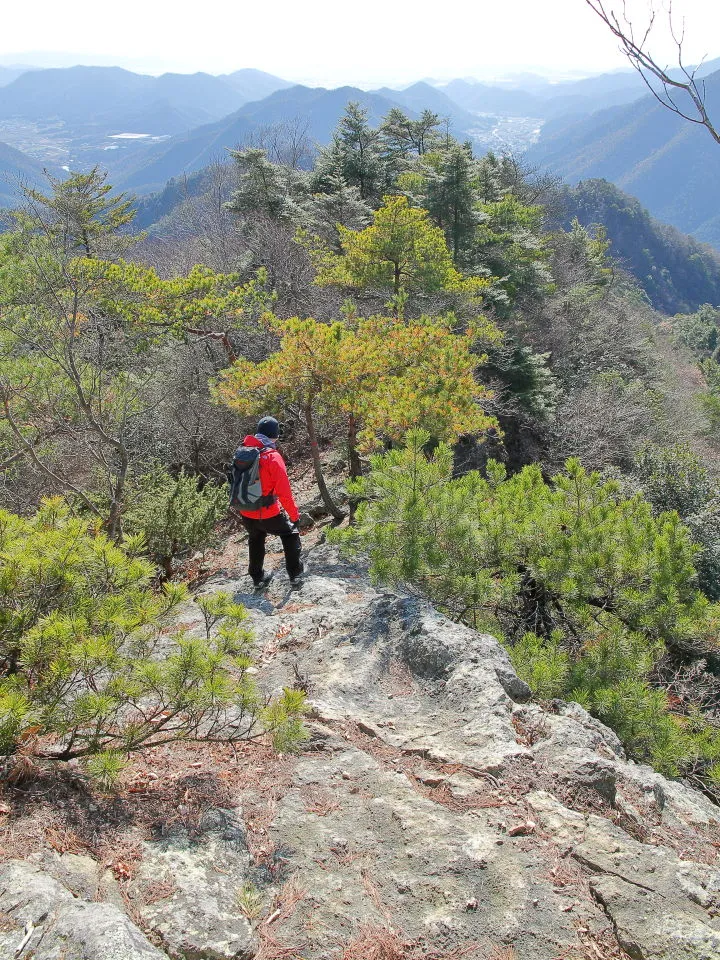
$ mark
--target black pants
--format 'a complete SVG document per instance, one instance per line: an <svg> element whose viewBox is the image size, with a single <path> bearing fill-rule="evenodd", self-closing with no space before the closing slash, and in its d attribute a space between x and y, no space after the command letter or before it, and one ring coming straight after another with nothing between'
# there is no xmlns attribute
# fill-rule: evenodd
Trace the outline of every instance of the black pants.
<svg viewBox="0 0 720 960"><path fill-rule="evenodd" d="M287 571L290 578L294 578L302 572L301 553L301 537L285 515L281 513L277 516L262 520L254 519L241 515L242 522L248 532L249 560L248 572L254 582L259 581L263 574L266 542L266 536L270 534L281 537L284 552Z"/></svg>

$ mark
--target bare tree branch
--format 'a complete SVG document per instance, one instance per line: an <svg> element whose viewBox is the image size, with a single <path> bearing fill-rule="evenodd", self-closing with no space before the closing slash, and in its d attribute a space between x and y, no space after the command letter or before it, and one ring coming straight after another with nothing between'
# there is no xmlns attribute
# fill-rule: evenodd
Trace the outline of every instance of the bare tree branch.
<svg viewBox="0 0 720 960"><path fill-rule="evenodd" d="M651 4L648 24L641 36L636 36L635 29L627 14L626 1L622 0L622 12L618 14L602 0L584 0L590 8L603 21L620 43L620 49L642 78L648 89L660 104L683 119L706 128L716 143L720 144L720 133L707 112L705 82L696 76L700 65L688 68L683 61L684 25L680 31L675 27L671 1L667 4L670 33L676 46L679 76L672 74L668 65L662 67L648 49L650 35L656 21L657 11ZM652 79L659 81L659 87Z"/></svg>

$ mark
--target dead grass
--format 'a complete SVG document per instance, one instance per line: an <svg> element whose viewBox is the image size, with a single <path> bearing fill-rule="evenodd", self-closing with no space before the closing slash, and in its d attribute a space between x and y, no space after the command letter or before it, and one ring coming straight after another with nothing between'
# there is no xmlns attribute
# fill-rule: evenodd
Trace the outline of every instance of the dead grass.
<svg viewBox="0 0 720 960"><path fill-rule="evenodd" d="M260 944L254 960L302 960L303 948L296 943L288 945L277 930L292 917L298 906L306 897L307 891L300 883L297 877L293 877L284 884L276 895L266 917L257 927Z"/></svg>
<svg viewBox="0 0 720 960"><path fill-rule="evenodd" d="M532 746L544 738L548 735L548 721L544 714L534 718L526 718L518 714L512 714L511 721L515 729L517 742L523 745Z"/></svg>
<svg viewBox="0 0 720 960"><path fill-rule="evenodd" d="M301 793L305 806L306 811L324 817L331 813L340 809L340 805L331 792L322 786L316 785L309 785L301 788Z"/></svg>
<svg viewBox="0 0 720 960"><path fill-rule="evenodd" d="M670 847L683 859L713 865L720 861L720 808L718 812L718 823L708 825L694 824L685 828L681 826L671 826L663 820L662 814L656 803L640 790L635 783L627 781L618 781L618 791L619 805L628 811L618 811L618 825L639 839L641 833L643 842ZM636 816L630 811L638 811Z"/></svg>
<svg viewBox="0 0 720 960"><path fill-rule="evenodd" d="M407 960L411 955L409 951L413 948L412 944L403 940L396 932L388 928L374 925L363 925L343 950L339 960Z"/></svg>
<svg viewBox="0 0 720 960"><path fill-rule="evenodd" d="M587 881L586 874L577 862L562 855L556 850L552 863L542 876L551 881L556 893L563 893L568 887L574 894L582 890L586 893Z"/></svg>
<svg viewBox="0 0 720 960"><path fill-rule="evenodd" d="M459 764L445 764L433 762L413 751L406 751L389 745L378 736L373 736L363 730L358 723L344 722L336 726L345 740L372 756L393 772L403 772L419 794L456 812L508 805L509 801L494 786L495 778L487 778ZM477 782L478 791L467 797L456 797L449 786L443 780L437 786L428 786L419 778L430 771L444 777L459 773L469 773Z"/></svg>
<svg viewBox="0 0 720 960"><path fill-rule="evenodd" d="M234 809L240 792L254 796L258 805L270 806L285 793L292 779L294 759L276 756L268 746L244 743L238 747L176 742L136 757L115 793L102 793L76 771L68 768L41 771L32 779L19 784L3 784L0 797L0 833L0 860L24 859L49 847L60 853L85 853L111 868L118 879L129 879L139 858L143 840L151 840L178 828L185 828L191 838L201 838L200 826L205 812L214 808ZM250 825L249 838L258 837Z"/></svg>
<svg viewBox="0 0 720 960"><path fill-rule="evenodd" d="M407 939L402 932L389 927L375 924L363 924L343 949L337 960L461 960L472 957L481 960L486 959L479 953L478 944L470 944L439 952L430 947L423 941ZM514 960L514 955L509 955L506 960Z"/></svg>
<svg viewBox="0 0 720 960"><path fill-rule="evenodd" d="M560 958L558 960L633 960L619 945L613 929L609 926L602 931L591 931L583 927L578 927L577 934L581 945L579 949L566 957Z"/></svg>
<svg viewBox="0 0 720 960"><path fill-rule="evenodd" d="M369 899L373 904L377 911L384 917L387 922L390 922L390 913L383 901L380 887L371 876L367 867L360 866L360 874L363 887Z"/></svg>
<svg viewBox="0 0 720 960"><path fill-rule="evenodd" d="M0 933L16 931L17 930L22 929L22 925L11 916L3 911L0 911Z"/></svg>
<svg viewBox="0 0 720 960"><path fill-rule="evenodd" d="M157 880L146 883L139 892L140 899L144 904L149 905L170 898L177 890L177 885L171 877L170 879Z"/></svg>

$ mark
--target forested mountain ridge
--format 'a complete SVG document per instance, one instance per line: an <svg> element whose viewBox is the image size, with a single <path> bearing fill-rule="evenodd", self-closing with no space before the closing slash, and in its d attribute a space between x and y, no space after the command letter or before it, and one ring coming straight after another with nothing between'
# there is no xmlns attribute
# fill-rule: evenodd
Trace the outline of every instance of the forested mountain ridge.
<svg viewBox="0 0 720 960"><path fill-rule="evenodd" d="M229 74L218 75L225 81L239 91L245 103L262 99L270 95L277 90L292 86L291 82L263 71L252 68L241 68Z"/></svg>
<svg viewBox="0 0 720 960"><path fill-rule="evenodd" d="M560 186L553 214L566 230L576 217L584 227L600 226L606 231L612 257L637 280L655 309L668 314L693 311L705 303L720 304L720 253L671 227L652 218L639 202L605 180L583 181L575 187ZM156 235L170 238L183 228L183 204L200 202L219 186L225 201L229 199L235 184L232 165L227 162L203 168L186 177L171 179L162 190L143 197L138 203L138 225Z"/></svg>
<svg viewBox="0 0 720 960"><path fill-rule="evenodd" d="M457 136L462 136L464 132L470 130L477 121L476 116L464 109L445 92L423 82L418 82L408 87L396 90L388 87L383 87L372 92L412 112L413 115L419 115L425 110L431 111L444 119L448 118L451 123L451 128Z"/></svg>
<svg viewBox="0 0 720 960"><path fill-rule="evenodd" d="M650 95L636 103L599 112L583 119L570 122L566 118L546 125L537 144L527 152L529 162L540 164L573 183L581 179L596 178L609 180L638 199L653 216L705 242L720 246L720 155L715 144L705 131L669 111ZM716 71L703 81L709 114L720 113L720 71Z"/></svg>
<svg viewBox="0 0 720 960"><path fill-rule="evenodd" d="M349 98L368 104L375 121L394 103L414 114L428 108L451 120L454 135L487 149L521 151L540 134L541 142L527 155L530 162L546 165L573 181L599 177L608 179L641 201L655 217L707 242L717 243L716 219L720 204L715 188L717 160L709 143L642 94L641 82L631 71L554 84L526 78L527 89L511 84L485 84L460 79L437 87L422 82L398 91L386 87L374 93L384 101L373 106L367 93L347 88L315 93L259 71L241 70L224 76L165 74L155 78L112 67L75 67L62 69L26 70L0 89L0 141L54 168L89 169L94 163L110 169L114 180L142 193L160 189L167 180L194 172L253 135L261 127L280 122L291 123L308 111L308 132L312 141L324 145ZM637 100L613 109L607 114L591 112L614 102ZM706 80L709 99L716 98L717 79L711 75ZM244 112L251 102L260 106Z"/></svg>
<svg viewBox="0 0 720 960"><path fill-rule="evenodd" d="M0 208L14 206L22 195L20 189L20 182L33 186L40 186L44 179L43 172L45 168L37 161L8 145L0 142Z"/></svg>
<svg viewBox="0 0 720 960"><path fill-rule="evenodd" d="M573 187L564 187L561 194L561 203L565 212L564 223L567 229L574 217L585 226L600 224L607 232L612 256L637 279L655 308L666 313L692 312L705 303L720 304L720 252L651 217L638 201L605 180L586 180Z"/></svg>
<svg viewBox="0 0 720 960"><path fill-rule="evenodd" d="M542 77L524 75L503 84L485 84L470 80L456 80L440 85L442 90L464 107L485 112L504 112L518 116L532 116L547 119L565 115L576 118L613 106L632 103L647 95L647 86L634 70L626 69L581 79L551 82ZM700 80L720 68L720 59L697 65L696 75ZM684 79L678 70L671 70L670 75L679 79Z"/></svg>

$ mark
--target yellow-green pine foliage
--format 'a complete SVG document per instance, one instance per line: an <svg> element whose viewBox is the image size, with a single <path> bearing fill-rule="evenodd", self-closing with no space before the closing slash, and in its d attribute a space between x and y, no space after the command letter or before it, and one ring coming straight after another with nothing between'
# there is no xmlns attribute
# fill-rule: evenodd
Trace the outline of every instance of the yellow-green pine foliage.
<svg viewBox="0 0 720 960"><path fill-rule="evenodd" d="M173 561L193 551L207 548L213 539L215 525L227 514L228 495L225 485L203 484L198 477L187 474L182 469L175 478L158 466L130 482L126 495L127 504L123 518L124 536L142 534L148 556L161 567L166 577L171 575Z"/></svg>
<svg viewBox="0 0 720 960"><path fill-rule="evenodd" d="M239 414L256 414L279 405L302 413L310 408L315 419L354 420L360 447L368 452L384 439L399 440L411 426L422 426L438 438L453 439L462 434L479 434L496 424L482 409L490 393L476 381L475 371L485 358L473 352L477 332L454 333L451 318L422 318L406 322L384 316L356 320L352 325L340 322L328 324L312 319L273 320L272 327L280 338L280 349L260 363L240 359L215 383L216 398Z"/></svg>
<svg viewBox="0 0 720 960"><path fill-rule="evenodd" d="M83 256L116 256L136 243L138 238L125 230L135 219L136 212L133 206L133 198L124 193L114 193L112 185L107 182L107 173L96 166L86 173L72 172L68 177L58 178L47 175L52 192L48 195L31 188L23 189L29 206L17 218L28 227L54 236L68 254L76 253Z"/></svg>
<svg viewBox="0 0 720 960"><path fill-rule="evenodd" d="M35 757L48 760L84 759L102 782L109 782L131 752L177 739L193 739L227 742L259 736L266 728L285 751L301 739L302 696L291 690L269 704L260 693L250 671L252 639L246 625L246 611L224 594L200 600L205 635L172 629L172 619L186 592L179 585L166 585L161 592L151 589L154 567L133 554L143 548L141 540L130 541L124 551L101 534L94 533L87 522L71 516L60 501L47 501L38 514L28 520L0 510L0 754L11 757L21 745L31 744Z"/></svg>
<svg viewBox="0 0 720 960"><path fill-rule="evenodd" d="M453 617L504 634L517 670L540 696L562 696L577 700L617 731L631 754L672 775L685 771L709 777L720 757L720 732L700 716L672 712L665 691L651 687L649 677L660 656L690 657L717 656L720 612L698 589L694 561L697 550L675 511L654 515L651 506L639 496L624 499L617 485L585 471L577 460L568 461L565 471L546 483L538 466L530 466L508 479L501 465L490 462L487 480L475 471L454 479L452 450L443 443L428 457L428 433L416 431L409 434L406 448L372 457L370 474L351 485L351 493L360 499L355 526L334 535L349 549L368 552L374 577L391 582L416 584Z"/></svg>
<svg viewBox="0 0 720 960"><path fill-rule="evenodd" d="M475 277L466 278L456 269L442 229L432 223L427 210L411 206L406 196L386 196L382 206L373 213L373 223L360 232L338 226L342 253L338 256L327 250L315 251L315 262L318 269L317 282L322 285L335 284L346 287L381 291L386 290L430 293L442 291L463 292L476 296L491 285L491 279Z"/></svg>

